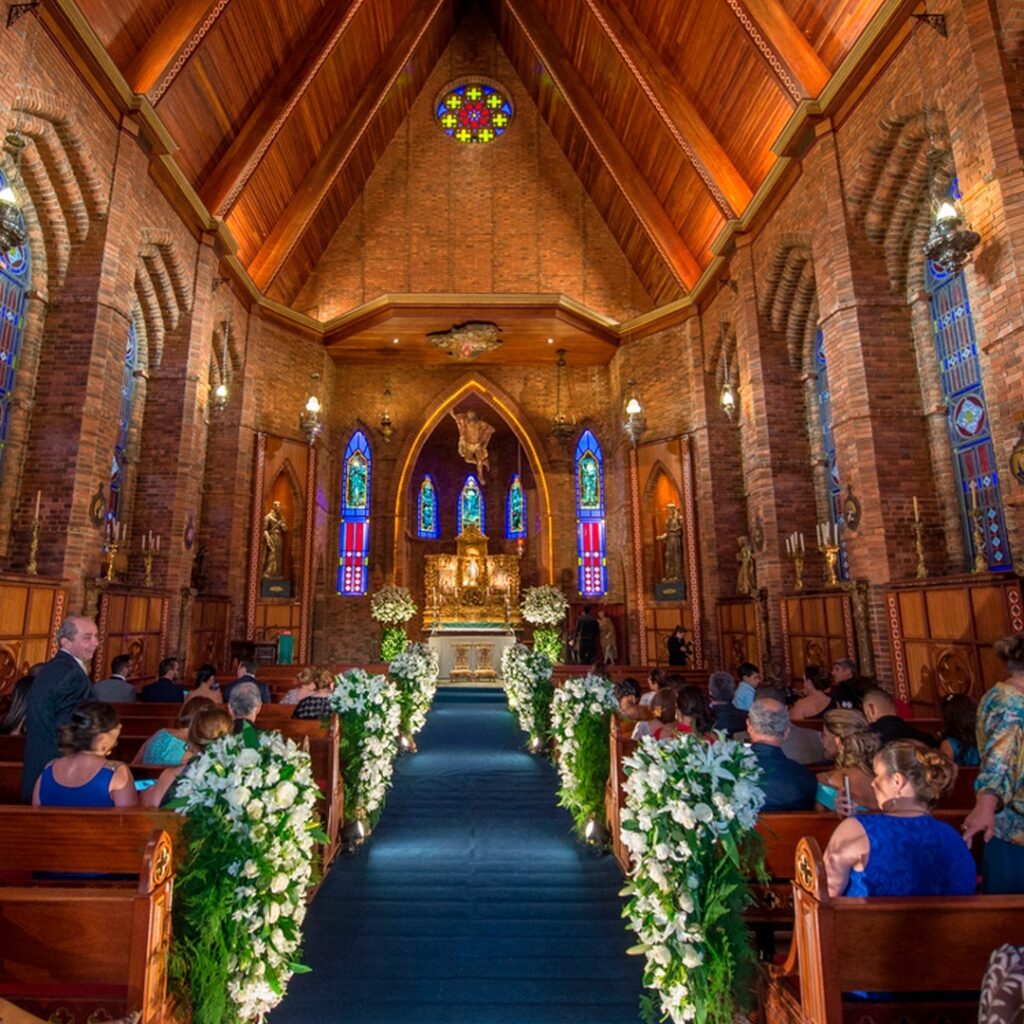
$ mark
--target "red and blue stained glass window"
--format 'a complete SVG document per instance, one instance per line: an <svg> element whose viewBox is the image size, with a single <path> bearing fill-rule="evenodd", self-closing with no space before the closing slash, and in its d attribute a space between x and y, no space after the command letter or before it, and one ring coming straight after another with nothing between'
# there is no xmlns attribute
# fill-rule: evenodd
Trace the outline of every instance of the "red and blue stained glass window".
<svg viewBox="0 0 1024 1024"><path fill-rule="evenodd" d="M440 100L436 112L438 123L446 134L462 143L489 143L504 133L510 124L513 114L510 102L499 90L483 83L472 83L451 89Z"/></svg>
<svg viewBox="0 0 1024 1024"><path fill-rule="evenodd" d="M576 445L575 458L579 592L586 597L602 597L607 592L607 570L603 457L600 445L591 431L586 429Z"/></svg>
<svg viewBox="0 0 1024 1024"><path fill-rule="evenodd" d="M353 435L345 451L343 464L341 504L341 522L339 536L339 562L337 588L339 595L360 596L366 593L368 582L368 560L370 521L371 475L372 455L364 433L358 430Z"/></svg>
<svg viewBox="0 0 1024 1024"><path fill-rule="evenodd" d="M827 475L826 479L830 523L836 524L842 522L844 514L837 454L833 431L831 397L824 348L824 331L819 329L815 338L814 365ZM849 561L845 538L841 536L838 566L838 574L841 579L849 579Z"/></svg>
<svg viewBox="0 0 1024 1024"><path fill-rule="evenodd" d="M476 526L481 533L485 533L485 503L483 493L474 475L470 474L467 478L461 491L458 504L458 533L460 534L471 524Z"/></svg>
<svg viewBox="0 0 1024 1024"><path fill-rule="evenodd" d="M507 539L525 539L527 535L527 512L526 495L519 474L515 473L510 482L506 498L505 533Z"/></svg>
<svg viewBox="0 0 1024 1024"><path fill-rule="evenodd" d="M436 488L430 474L426 474L419 488L417 504L417 536L426 539L437 539L440 535L440 529Z"/></svg>
<svg viewBox="0 0 1024 1024"><path fill-rule="evenodd" d="M15 386L23 336L27 291L29 280L29 254L27 244L0 253L0 476L2 474L10 421L12 394ZM0 190L8 186L7 178L0 172ZM24 232L24 224L19 211L18 218L19 225Z"/></svg>
<svg viewBox="0 0 1024 1024"><path fill-rule="evenodd" d="M136 388L136 372L138 360L138 341L134 315L129 323L126 347L123 362L118 427L111 467L108 507L106 515L107 520L119 520L123 512L124 490L127 474L127 454Z"/></svg>

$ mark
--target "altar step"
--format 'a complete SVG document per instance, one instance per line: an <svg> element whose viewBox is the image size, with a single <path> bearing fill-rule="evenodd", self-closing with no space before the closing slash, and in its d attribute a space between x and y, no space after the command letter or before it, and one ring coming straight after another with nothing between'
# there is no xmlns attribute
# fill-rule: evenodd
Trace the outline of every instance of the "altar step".
<svg viewBox="0 0 1024 1024"><path fill-rule="evenodd" d="M502 679L497 678L492 680L481 680L475 679L461 680L441 679L438 684L440 688L453 691L465 692L478 691L492 699L495 691L503 688Z"/></svg>

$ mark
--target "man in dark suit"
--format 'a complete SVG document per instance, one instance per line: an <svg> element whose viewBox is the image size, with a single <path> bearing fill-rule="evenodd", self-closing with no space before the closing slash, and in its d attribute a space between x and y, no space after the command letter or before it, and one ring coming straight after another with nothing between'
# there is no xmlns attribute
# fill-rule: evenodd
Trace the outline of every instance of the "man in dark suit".
<svg viewBox="0 0 1024 1024"><path fill-rule="evenodd" d="M111 676L94 684L94 699L109 702L134 702L136 698L136 692L134 686L128 682L127 677L131 662L129 654L119 654L112 659L111 666Z"/></svg>
<svg viewBox="0 0 1024 1024"><path fill-rule="evenodd" d="M69 721L73 711L81 704L94 699L87 668L99 643L96 624L90 619L80 616L71 616L64 620L57 632L58 653L40 669L29 691L25 725L25 746L21 794L23 802L30 803L34 785L47 763L58 756L57 730Z"/></svg>
<svg viewBox="0 0 1024 1024"><path fill-rule="evenodd" d="M254 658L242 658L238 660L236 679L222 689L222 695L225 703L229 703L232 690L241 683L245 682L254 684L258 689L262 702L268 704L272 702L271 695L268 685L257 681L255 675L258 665Z"/></svg>
<svg viewBox="0 0 1024 1024"><path fill-rule="evenodd" d="M747 716L747 727L753 751L762 770L762 776L758 784L767 796L762 810L766 812L809 810L814 807L817 785L816 778L808 769L787 757L781 749L790 731L789 717L785 705L777 699L761 697L753 702Z"/></svg>
<svg viewBox="0 0 1024 1024"><path fill-rule="evenodd" d="M863 712L869 723L871 732L878 736L882 746L893 741L903 739L912 739L933 747L937 744L935 738L918 730L898 716L895 702L889 693L878 688L872 688L865 693L863 699Z"/></svg>
<svg viewBox="0 0 1024 1024"><path fill-rule="evenodd" d="M731 673L724 671L716 671L709 676L708 687L709 701L713 719L713 728L717 731L724 731L728 737L747 729L747 715L732 704L736 686L734 678Z"/></svg>
<svg viewBox="0 0 1024 1024"><path fill-rule="evenodd" d="M139 700L145 702L180 703L184 702L185 688L176 682L180 676L180 663L177 658L171 657L163 660L158 666L159 678L143 688L139 696Z"/></svg>
<svg viewBox="0 0 1024 1024"><path fill-rule="evenodd" d="M575 635L577 653L579 664L591 665L596 659L600 625L597 619L591 613L593 608L589 605L585 605L583 613L576 622Z"/></svg>

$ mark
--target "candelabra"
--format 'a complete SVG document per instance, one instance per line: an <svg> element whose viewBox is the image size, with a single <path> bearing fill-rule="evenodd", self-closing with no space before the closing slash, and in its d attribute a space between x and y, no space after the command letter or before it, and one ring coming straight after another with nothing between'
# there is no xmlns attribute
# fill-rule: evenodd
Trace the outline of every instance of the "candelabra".
<svg viewBox="0 0 1024 1024"><path fill-rule="evenodd" d="M922 536L923 528L923 524L918 520L912 524L915 536L915 548L917 559L915 575L917 579L924 579L928 576L925 560Z"/></svg>
<svg viewBox="0 0 1024 1024"><path fill-rule="evenodd" d="M840 548L838 544L826 543L822 543L818 545L818 550L825 559L825 586L830 589L838 586L839 582L837 569L838 563L838 556Z"/></svg>
<svg viewBox="0 0 1024 1024"><path fill-rule="evenodd" d="M152 571L154 556L153 550L146 550L143 556L145 577L144 584L147 588L153 586Z"/></svg>
<svg viewBox="0 0 1024 1024"><path fill-rule="evenodd" d="M972 529L972 535L974 550L974 559L972 573L976 574L989 571L985 554L984 541L983 511L977 504L971 509Z"/></svg>
<svg viewBox="0 0 1024 1024"><path fill-rule="evenodd" d="M32 529L32 533L30 545L29 560L27 568L27 573L33 576L37 575L38 571L37 558L39 543L40 520L38 514L33 518Z"/></svg>
<svg viewBox="0 0 1024 1024"><path fill-rule="evenodd" d="M105 579L109 582L113 582L116 580L115 563L116 555L118 550L119 544L116 540L111 539L107 541L106 552L107 563L105 575Z"/></svg>
<svg viewBox="0 0 1024 1024"><path fill-rule="evenodd" d="M793 562L795 579L794 590L798 592L803 590L804 586L803 579L803 574L805 555L805 545L803 533L795 532L786 538L785 546L787 555Z"/></svg>

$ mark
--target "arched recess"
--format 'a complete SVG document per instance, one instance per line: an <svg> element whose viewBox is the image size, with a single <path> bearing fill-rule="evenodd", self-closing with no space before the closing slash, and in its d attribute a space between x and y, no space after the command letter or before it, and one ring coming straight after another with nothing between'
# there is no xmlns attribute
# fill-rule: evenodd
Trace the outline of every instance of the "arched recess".
<svg viewBox="0 0 1024 1024"><path fill-rule="evenodd" d="M672 501L683 513L682 489L673 474L659 458L651 467L643 489L641 506L645 513L642 524L642 536L645 548L645 562L650 568L650 575L644 574L649 581L658 582L664 578L664 556L656 538L664 534L667 517L667 504ZM685 564L685 552L687 546L684 541L683 547Z"/></svg>
<svg viewBox="0 0 1024 1024"><path fill-rule="evenodd" d="M468 395L476 395L503 418L523 448L537 482L540 499L541 532L543 540L540 550L541 570L548 583L553 583L554 549L551 499L548 481L549 465L538 438L514 399L492 383L474 375L469 375L454 384L426 408L422 424L415 434L408 438L398 459L402 469L395 479L390 505L394 510L392 559L392 580L397 583L403 583L402 533L411 475L426 441L444 416Z"/></svg>
<svg viewBox="0 0 1024 1024"><path fill-rule="evenodd" d="M304 509L302 500L303 488L299 478L290 460L285 458L264 496L262 513L264 517L272 507L274 501L280 501L282 514L289 530L283 550L282 576L297 580L301 573L302 561L301 545L304 532L303 513ZM297 588L301 593L301 583Z"/></svg>

